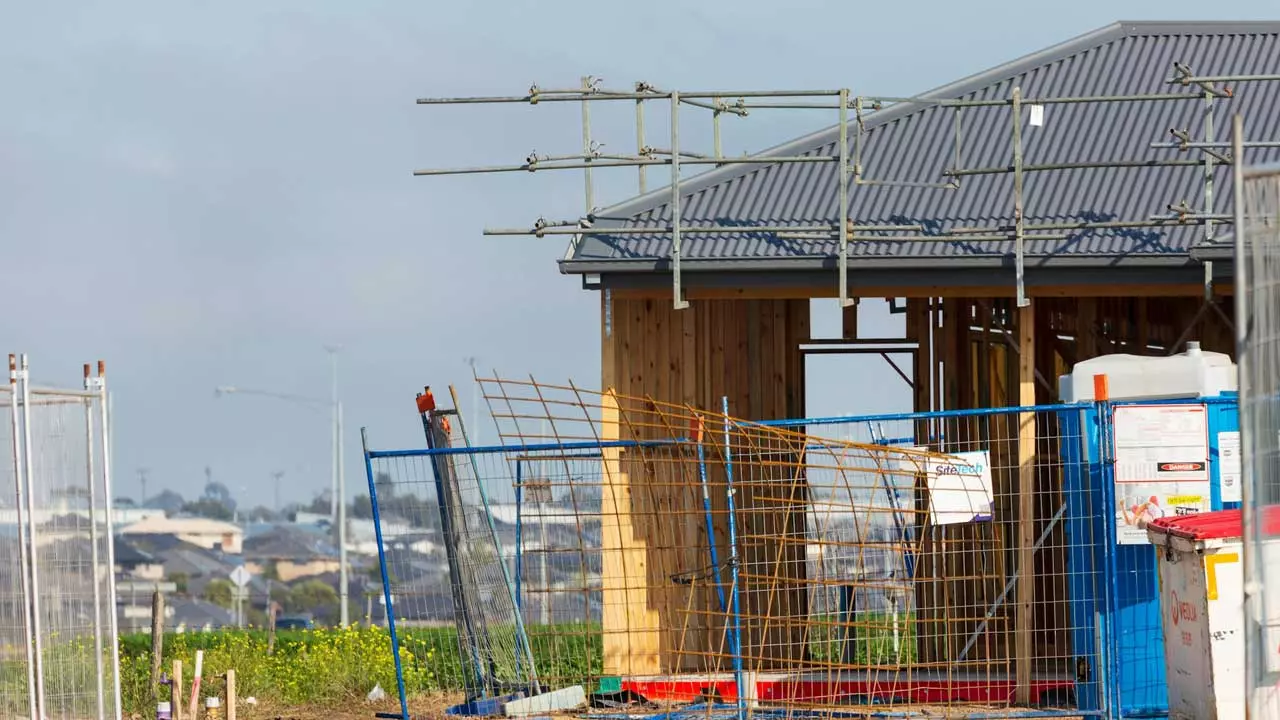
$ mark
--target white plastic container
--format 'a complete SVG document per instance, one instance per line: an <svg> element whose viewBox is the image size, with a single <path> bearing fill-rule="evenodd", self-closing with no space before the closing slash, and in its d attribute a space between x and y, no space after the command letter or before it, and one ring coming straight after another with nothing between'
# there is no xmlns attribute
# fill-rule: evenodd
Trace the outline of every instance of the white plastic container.
<svg viewBox="0 0 1280 720"><path fill-rule="evenodd" d="M1162 518L1147 526L1148 537L1158 555L1163 630L1170 720L1239 720L1245 717L1245 646L1244 642L1242 517L1240 509Z"/></svg>
<svg viewBox="0 0 1280 720"><path fill-rule="evenodd" d="M1108 389L1111 400L1124 400L1211 397L1237 390L1237 370L1229 355L1202 351L1198 342L1188 342L1186 352L1171 356L1141 356L1125 354L1105 355L1076 363L1069 374L1059 377L1059 396L1066 402L1094 402L1094 375L1105 374L1108 379Z"/></svg>

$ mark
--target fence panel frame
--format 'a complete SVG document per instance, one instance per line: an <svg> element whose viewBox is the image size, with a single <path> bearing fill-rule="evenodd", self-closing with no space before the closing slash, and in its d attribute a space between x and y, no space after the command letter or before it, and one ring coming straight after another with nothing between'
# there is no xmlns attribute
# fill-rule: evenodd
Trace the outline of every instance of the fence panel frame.
<svg viewBox="0 0 1280 720"><path fill-rule="evenodd" d="M1092 403L1051 405L987 409L971 411L944 411L928 413L907 413L835 418L818 418L740 424L768 427L806 427L846 422L867 423L898 421L925 428L925 437L931 439L950 422L1008 420L1014 433L999 440L1016 442L1017 419L1028 414L1048 414L1056 418L1052 426L1058 428L1060 437L1065 433L1064 424L1057 418L1064 413L1081 413L1094 407ZM430 458L453 454L513 456L541 452L552 453L595 452L604 457L606 450L634 450L641 444L633 440L595 441L576 442L526 443L472 448L448 448L380 451L365 449L371 496L377 491L372 461L396 458ZM1063 487L1063 480L1059 479L1060 508L1039 520L1038 540L1048 538L1051 533L1065 533L1065 515L1069 506ZM1104 647L1099 647L1093 665L1097 671L1081 682L1106 687L1107 665ZM1087 451L1088 438L1083 433L1071 440L1080 444L1083 455L1082 466L1086 473L1094 470ZM1043 460L1062 472L1067 462L1060 451ZM1052 704L1058 707L1079 703L1074 695L1063 694ZM1012 592L1007 582L998 605L1012 605ZM1108 592L1107 583L1099 583L1095 592L1101 597ZM879 444L890 445L903 438L880 437ZM513 490L517 494L523 491L522 478L516 478ZM391 591L385 584L387 574L384 566L384 592L389 604ZM978 618L984 624L992 619L993 611L987 608L985 618ZM519 594L522 605L530 590L526 585ZM1101 576L1101 569L1095 566L1089 572L1091 577ZM521 580L527 572L518 572L516 577ZM389 624L395 626L395 617L389 617ZM522 562L522 554L518 552L516 562ZM403 689L403 672L398 670ZM376 523L385 522L385 517L380 516ZM515 475L523 475L525 471L515 470ZM1072 653L1069 648L1063 651L1064 655ZM384 540L379 537L380 551ZM1059 658L1065 664L1070 658ZM1038 438L1038 444L1043 444L1043 438ZM1018 532L1015 523L1012 532ZM1095 504L1100 498L1092 498ZM1084 557L1093 557L1092 552ZM1065 604L1066 600L1055 600Z"/></svg>
<svg viewBox="0 0 1280 720"><path fill-rule="evenodd" d="M114 532L111 473L109 396L104 365L99 361L96 374L85 364L82 390L33 386L26 356L10 355L10 384L0 392L0 403L8 405L5 467L13 471L12 499L17 539L17 592L4 591L11 598L8 607L24 634L23 687L0 694L0 707L13 716L120 719L122 715L113 538Z"/></svg>

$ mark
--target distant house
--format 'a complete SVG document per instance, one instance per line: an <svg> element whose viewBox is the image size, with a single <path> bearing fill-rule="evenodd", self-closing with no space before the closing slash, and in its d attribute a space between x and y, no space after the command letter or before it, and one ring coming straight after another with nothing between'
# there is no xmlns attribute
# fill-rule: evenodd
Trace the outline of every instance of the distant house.
<svg viewBox="0 0 1280 720"><path fill-rule="evenodd" d="M228 610L205 600L177 598L166 609L165 626L177 632L205 632L223 627L229 627L236 623Z"/></svg>
<svg viewBox="0 0 1280 720"><path fill-rule="evenodd" d="M337 550L322 535L290 525L280 525L253 535L245 540L243 551L246 569L255 575L261 576L267 568L273 566L277 577L284 583L337 571L340 565Z"/></svg>
<svg viewBox="0 0 1280 720"><path fill-rule="evenodd" d="M152 517L124 527L119 531L125 536L148 535L171 535L198 547L220 550L225 553L238 554L242 551L244 533L241 527L226 522L204 518L182 518Z"/></svg>
<svg viewBox="0 0 1280 720"><path fill-rule="evenodd" d="M300 526L306 526L326 530L332 526L332 520L329 514L322 514L303 511L299 511L293 515L293 524Z"/></svg>
<svg viewBox="0 0 1280 720"><path fill-rule="evenodd" d="M122 536L117 535L113 539L115 567L115 572L131 579L150 581L161 581L164 577L164 568L163 563L149 553L142 550Z"/></svg>
<svg viewBox="0 0 1280 720"><path fill-rule="evenodd" d="M171 535L136 535L127 538L140 549L152 555L163 564L165 579L179 585L177 592L195 597L203 596L210 581L228 579L230 575L241 563L239 555L231 555L216 549L210 549L194 545ZM248 587L251 597L266 597L266 583L255 575Z"/></svg>
<svg viewBox="0 0 1280 720"><path fill-rule="evenodd" d="M107 514L104 509L98 509L92 514L87 508L75 506L68 501L61 501L58 507L37 509L33 516L37 526L68 516L77 516L85 519L85 526L91 514L95 516L100 525L105 524ZM116 529L154 517L165 517L164 510L123 507L115 507L111 513L112 524ZM0 526L16 526L18 522L19 509L11 507L0 507ZM28 519L27 514L24 509L22 516L25 523Z"/></svg>
<svg viewBox="0 0 1280 720"><path fill-rule="evenodd" d="M411 542L414 550L427 555L443 548L439 539L439 532L432 528L417 527L407 522L395 520L384 517L381 524L383 542L389 545L404 541ZM378 554L377 535L372 520L368 519L349 520L348 527L348 551L356 554L373 556Z"/></svg>

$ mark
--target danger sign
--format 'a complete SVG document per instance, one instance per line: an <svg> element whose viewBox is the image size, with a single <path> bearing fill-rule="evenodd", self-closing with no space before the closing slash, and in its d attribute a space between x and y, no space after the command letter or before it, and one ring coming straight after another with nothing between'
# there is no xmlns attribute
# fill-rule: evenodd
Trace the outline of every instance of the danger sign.
<svg viewBox="0 0 1280 720"><path fill-rule="evenodd" d="M1176 473L1199 472L1205 471L1207 467L1207 463L1203 462L1163 462L1158 465L1157 471L1161 473Z"/></svg>

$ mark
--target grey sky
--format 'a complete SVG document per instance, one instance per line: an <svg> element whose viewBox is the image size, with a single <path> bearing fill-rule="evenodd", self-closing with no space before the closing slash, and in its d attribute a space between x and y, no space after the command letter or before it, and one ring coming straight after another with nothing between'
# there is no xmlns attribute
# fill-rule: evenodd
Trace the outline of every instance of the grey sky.
<svg viewBox="0 0 1280 720"><path fill-rule="evenodd" d="M412 408L414 389L453 382L470 398L468 355L502 374L599 384L597 298L555 268L563 239L482 238L482 226L524 226L537 217L574 218L581 210L582 177L578 173L414 179L413 168L518 162L529 152L575 152L581 141L577 107L423 108L412 103L420 95L519 94L531 84L566 86L591 73L615 88L641 79L676 89L851 87L857 92L903 95L927 89L1120 19L1262 19L1275 16L1274 0L1015 2L542 2L296 2L28 4L11 7L0 30L0 213L5 299L0 328L6 350L30 353L37 378L48 384L75 383L81 361L106 358L116 399L116 469L120 494L137 496L136 467L150 467L153 486L198 493L206 464L248 504L270 503L270 472L284 469L291 499L304 499L328 484L328 424L322 412L248 396L215 401L212 388L226 383L323 397L329 390L324 344L341 343L348 482L353 493L364 486L357 431L364 424L380 448L422 443ZM821 414L905 409L906 388L881 361L825 358L810 364L810 412ZM777 114L726 122L726 151L757 150L830 123L821 115ZM634 143L626 109L596 112L597 136L614 149ZM599 205L620 201L635 189L633 171L597 172ZM815 331L833 329L834 301L821 303ZM691 141L710 137L689 115ZM871 332L895 332L882 317ZM665 129L653 123L655 145Z"/></svg>

